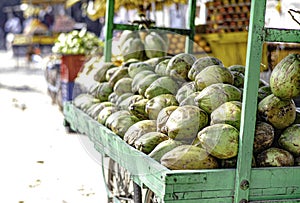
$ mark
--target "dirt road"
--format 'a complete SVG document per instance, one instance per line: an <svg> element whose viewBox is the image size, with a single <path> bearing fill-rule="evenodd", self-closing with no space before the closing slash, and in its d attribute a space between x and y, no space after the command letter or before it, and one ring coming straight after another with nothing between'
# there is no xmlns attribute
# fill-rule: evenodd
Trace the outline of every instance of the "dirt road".
<svg viewBox="0 0 300 203"><path fill-rule="evenodd" d="M44 74L41 64L29 64L22 58L12 57L12 54L8 52L0 52L0 124L1 128L0 155L1 164L0 183L0 202L11 203L99 203L107 201L103 178L102 179L101 167L97 160L97 153L93 148L87 137L77 134L70 134L66 133L63 123L63 115L59 110L57 105L52 105L51 99L46 92L46 82L44 78Z"/></svg>

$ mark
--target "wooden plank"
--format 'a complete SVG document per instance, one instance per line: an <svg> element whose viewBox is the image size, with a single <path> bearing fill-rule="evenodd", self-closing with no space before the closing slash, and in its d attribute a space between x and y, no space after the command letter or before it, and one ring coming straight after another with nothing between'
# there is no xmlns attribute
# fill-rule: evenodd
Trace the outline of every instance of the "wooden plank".
<svg viewBox="0 0 300 203"><path fill-rule="evenodd" d="M265 41L270 42L295 42L300 43L300 30L286 29L281 29L269 28L265 28Z"/></svg>

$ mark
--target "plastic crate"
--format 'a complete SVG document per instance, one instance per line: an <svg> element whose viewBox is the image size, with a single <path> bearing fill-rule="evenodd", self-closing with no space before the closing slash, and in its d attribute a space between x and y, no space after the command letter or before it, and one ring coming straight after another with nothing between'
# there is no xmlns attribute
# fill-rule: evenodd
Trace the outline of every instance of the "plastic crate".
<svg viewBox="0 0 300 203"><path fill-rule="evenodd" d="M78 74L80 72L85 61L85 55L63 55L61 59L61 78L62 82L74 82L74 81Z"/></svg>

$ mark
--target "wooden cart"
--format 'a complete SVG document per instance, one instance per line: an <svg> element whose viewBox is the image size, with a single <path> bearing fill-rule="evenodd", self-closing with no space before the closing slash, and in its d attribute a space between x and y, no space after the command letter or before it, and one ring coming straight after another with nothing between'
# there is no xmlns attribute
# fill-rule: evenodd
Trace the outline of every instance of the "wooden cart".
<svg viewBox="0 0 300 203"><path fill-rule="evenodd" d="M122 183L124 183L124 179L118 180L119 174L124 174L129 173L134 184L134 188L147 188L146 197L142 200L141 190L135 190L133 195L136 202L192 203L205 202L214 202L212 203L227 202L243 203L252 202L300 202L300 167L273 167L251 168L257 105L257 96L260 73L260 64L262 56L262 48L264 42L300 42L300 30L281 30L264 27L264 18L266 7L266 0L251 0L251 14L247 50L245 79L242 110L237 167L230 169L190 170L169 170L151 158L125 143L121 138L77 108L70 102L65 104L64 112L66 121L69 123L71 128L79 132L87 135L94 144L95 149L99 150L99 156L107 156L115 163L123 169L121 170L116 170L114 181L120 181L118 187ZM123 202L127 200L120 198L117 195L110 198L118 202ZM109 60L109 47L106 46L106 59Z"/></svg>

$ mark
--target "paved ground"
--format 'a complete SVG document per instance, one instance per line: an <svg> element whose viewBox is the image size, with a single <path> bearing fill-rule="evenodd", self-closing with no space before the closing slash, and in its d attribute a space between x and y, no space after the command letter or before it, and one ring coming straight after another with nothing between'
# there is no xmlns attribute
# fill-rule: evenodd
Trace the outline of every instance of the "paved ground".
<svg viewBox="0 0 300 203"><path fill-rule="evenodd" d="M0 202L12 203L103 203L107 201L105 188L100 166L96 152L87 138L81 135L66 133L63 123L63 114L58 110L58 106L51 104L51 100L46 91L46 83L41 66L37 64L29 64L22 58L12 57L11 52L0 52L0 126L1 130L0 153L1 166L0 181Z"/></svg>

